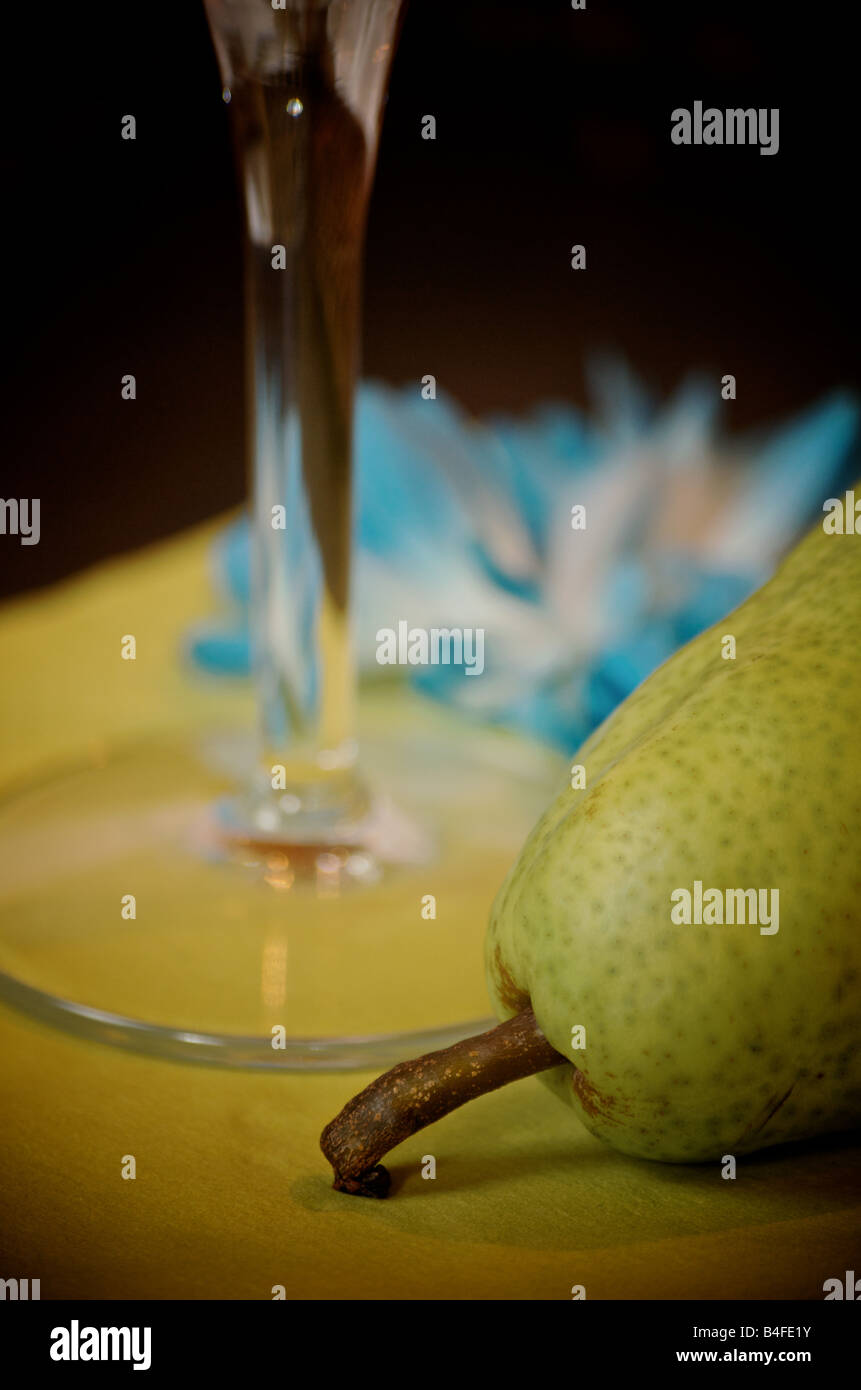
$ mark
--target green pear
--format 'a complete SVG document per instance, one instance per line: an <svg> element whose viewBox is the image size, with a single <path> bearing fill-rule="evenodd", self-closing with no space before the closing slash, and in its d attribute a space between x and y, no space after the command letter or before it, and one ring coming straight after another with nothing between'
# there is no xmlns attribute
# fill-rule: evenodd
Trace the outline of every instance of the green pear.
<svg viewBox="0 0 861 1390"><path fill-rule="evenodd" d="M648 678L590 737L572 761L586 776L571 778L529 837L494 902L486 942L486 977L500 1027L441 1052L399 1065L354 1098L320 1140L335 1171L335 1187L365 1195L385 1195L389 1177L376 1161L395 1143L475 1095L535 1071L592 1132L623 1152L669 1162L711 1160L861 1124L861 536L828 534L819 526L789 555L771 581L721 623L700 635Z"/></svg>
<svg viewBox="0 0 861 1390"><path fill-rule="evenodd" d="M589 738L573 761L585 768L586 788L564 790L535 827L496 899L485 944L488 982L496 1013L505 1018L531 1006L544 1035L569 1062L542 1077L592 1132L628 1153L669 1161L707 1160L861 1123L861 536L827 535L820 525L788 557L772 579L723 622L700 635L653 674ZM674 923L670 894L698 882L706 889L778 890L779 924Z"/></svg>

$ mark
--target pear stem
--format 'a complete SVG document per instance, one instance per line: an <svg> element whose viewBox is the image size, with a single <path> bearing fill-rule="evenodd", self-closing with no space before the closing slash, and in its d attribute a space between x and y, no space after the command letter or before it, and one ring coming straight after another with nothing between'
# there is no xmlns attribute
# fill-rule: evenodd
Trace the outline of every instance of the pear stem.
<svg viewBox="0 0 861 1390"><path fill-rule="evenodd" d="M565 1059L552 1047L539 1028L531 1007L492 1029L443 1049L396 1065L355 1096L325 1128L320 1139L321 1149L334 1169L334 1189L356 1195L384 1198L388 1193L391 1177L379 1161L390 1149L468 1101L508 1083L562 1064Z"/></svg>

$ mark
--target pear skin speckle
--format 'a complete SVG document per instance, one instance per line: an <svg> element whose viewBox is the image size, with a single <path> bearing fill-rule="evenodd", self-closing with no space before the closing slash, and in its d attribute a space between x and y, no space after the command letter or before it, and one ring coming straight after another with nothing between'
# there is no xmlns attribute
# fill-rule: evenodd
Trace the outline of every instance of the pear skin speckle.
<svg viewBox="0 0 861 1390"><path fill-rule="evenodd" d="M703 1161L861 1124L861 643L861 535L827 536L818 525L785 561L772 580L731 615L677 653L640 686L586 742L573 759L586 767L586 788L565 787L535 827L494 903L486 944L487 979L497 1016L507 1019L529 1000L541 1030L567 1061L541 1076L592 1132L624 1152L666 1161ZM765 936L756 924L675 924L671 919L671 893L699 880L705 888L779 890L779 931ZM721 638L727 632L736 638L736 660L721 659ZM585 1027L586 1047L572 1052L572 1026Z"/></svg>

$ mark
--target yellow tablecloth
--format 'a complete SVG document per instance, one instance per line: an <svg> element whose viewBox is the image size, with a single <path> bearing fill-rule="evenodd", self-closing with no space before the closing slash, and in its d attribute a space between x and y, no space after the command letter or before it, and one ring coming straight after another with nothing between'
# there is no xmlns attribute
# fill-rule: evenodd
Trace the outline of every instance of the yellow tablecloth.
<svg viewBox="0 0 861 1390"><path fill-rule="evenodd" d="M385 1203L334 1194L317 1143L322 1126L371 1075L296 1075L214 1070L155 1061L66 1037L0 1008L0 1278L39 1278L43 1298L271 1298L273 1286L283 1284L288 1298L570 1298L572 1285L584 1285L587 1298L821 1298L823 1281L861 1267L861 1200L858 1144L846 1139L743 1160L736 1181L722 1181L717 1169L653 1165L622 1157L593 1140L534 1078L481 1099L401 1146L388 1163L399 1190ZM145 553L104 566L50 591L19 600L0 613L0 777L7 786L115 739L213 713L227 704L247 712L248 696L192 679L174 658L182 630L214 606L206 562L211 525ZM136 664L133 682L114 645L128 631L160 657ZM437 1179L421 1178L421 1157L431 1151L437 1159ZM121 1180L123 1154L136 1157L136 1181Z"/></svg>

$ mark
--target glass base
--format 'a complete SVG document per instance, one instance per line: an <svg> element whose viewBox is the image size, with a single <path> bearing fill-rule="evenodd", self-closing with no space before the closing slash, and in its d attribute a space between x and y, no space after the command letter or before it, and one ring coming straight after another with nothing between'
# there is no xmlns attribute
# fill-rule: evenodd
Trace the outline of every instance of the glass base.
<svg viewBox="0 0 861 1390"><path fill-rule="evenodd" d="M0 804L0 1000L81 1036L166 1058L240 1067L343 1069L380 1068L488 1026L482 943L491 902L525 837L559 780L559 758L541 747L501 731L483 729L402 693L374 699L361 734L362 768L371 796L369 815L345 842L291 844L241 833L230 798L249 756L242 740L216 734L154 738L18 791Z"/></svg>

